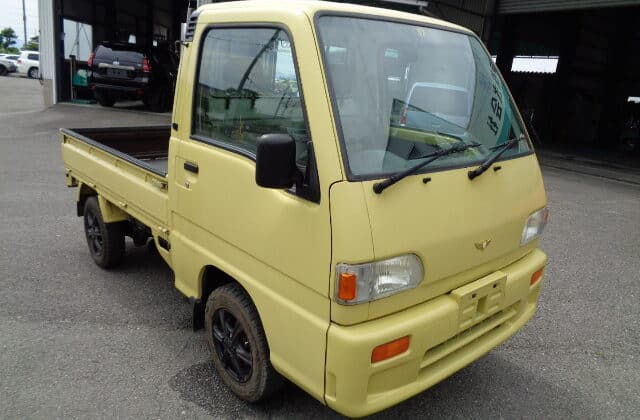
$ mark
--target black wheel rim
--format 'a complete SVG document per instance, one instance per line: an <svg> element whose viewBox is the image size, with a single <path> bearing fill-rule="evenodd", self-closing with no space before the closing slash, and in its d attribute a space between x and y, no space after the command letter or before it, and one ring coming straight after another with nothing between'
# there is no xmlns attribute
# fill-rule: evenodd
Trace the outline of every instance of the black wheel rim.
<svg viewBox="0 0 640 420"><path fill-rule="evenodd" d="M87 211L85 219L85 229L88 243L91 250L94 255L101 256L103 251L103 238L102 233L98 219L96 215L91 211Z"/></svg>
<svg viewBox="0 0 640 420"><path fill-rule="evenodd" d="M242 325L232 313L225 309L219 309L214 312L212 333L215 350L216 355L227 373L235 380L240 383L245 383L250 379L252 372L252 356L251 345Z"/></svg>

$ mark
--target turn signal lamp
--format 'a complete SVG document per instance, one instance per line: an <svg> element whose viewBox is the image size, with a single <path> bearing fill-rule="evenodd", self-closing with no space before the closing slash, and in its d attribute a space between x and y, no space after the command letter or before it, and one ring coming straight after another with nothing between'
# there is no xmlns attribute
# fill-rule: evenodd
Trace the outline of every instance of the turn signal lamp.
<svg viewBox="0 0 640 420"><path fill-rule="evenodd" d="M346 273L341 273L339 277L338 294L339 299L346 302L354 300L357 296L357 277L355 273L344 272Z"/></svg>
<svg viewBox="0 0 640 420"><path fill-rule="evenodd" d="M539 281L542 276L544 268L542 268L533 273L533 274L530 281L530 285L534 285L535 283Z"/></svg>
<svg viewBox="0 0 640 420"><path fill-rule="evenodd" d="M401 354L405 352L409 349L410 341L410 336L406 336L395 340L378 346L373 349L371 357L371 362L374 363L382 361L393 357Z"/></svg>

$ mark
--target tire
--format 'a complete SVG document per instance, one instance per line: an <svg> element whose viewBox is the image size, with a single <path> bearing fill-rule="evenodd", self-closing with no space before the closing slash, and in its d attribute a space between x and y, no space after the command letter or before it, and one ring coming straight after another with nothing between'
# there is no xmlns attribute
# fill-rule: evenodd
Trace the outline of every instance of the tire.
<svg viewBox="0 0 640 420"><path fill-rule="evenodd" d="M84 222L85 234L90 253L92 258L97 265L105 269L112 268L121 263L125 255L125 231L123 223L104 223L96 196L92 196L86 200L84 208Z"/></svg>
<svg viewBox="0 0 640 420"><path fill-rule="evenodd" d="M105 94L99 94L95 95L96 99L101 106L106 107L111 107L115 104L115 100L107 95Z"/></svg>
<svg viewBox="0 0 640 420"><path fill-rule="evenodd" d="M207 300L205 312L205 325L207 340L212 356L214 368L227 387L233 391L239 398L249 402L256 402L267 398L279 390L283 383L283 379L272 367L269 356L269 349L259 316L255 307L246 293L237 283L229 283L214 290Z"/></svg>
<svg viewBox="0 0 640 420"><path fill-rule="evenodd" d="M35 67L33 67L29 69L27 74L29 78L35 79L39 78L39 69Z"/></svg>
<svg viewBox="0 0 640 420"><path fill-rule="evenodd" d="M6 67L2 65L0 65L0 76L7 76L9 72L8 71Z"/></svg>
<svg viewBox="0 0 640 420"><path fill-rule="evenodd" d="M151 111L161 113L159 112L164 112L167 108L167 97L165 89L157 89L150 95L150 99L148 101L148 105Z"/></svg>

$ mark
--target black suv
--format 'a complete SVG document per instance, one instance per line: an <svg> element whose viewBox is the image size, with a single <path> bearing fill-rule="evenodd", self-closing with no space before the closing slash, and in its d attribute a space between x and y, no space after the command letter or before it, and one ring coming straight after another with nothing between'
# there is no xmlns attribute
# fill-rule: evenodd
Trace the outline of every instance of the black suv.
<svg viewBox="0 0 640 420"><path fill-rule="evenodd" d="M138 46L133 44L101 42L88 59L89 75L89 84L97 101L103 106L110 107L118 100L134 100L141 99L152 111L159 112L170 110L172 104L177 68L177 60L167 44L162 44L149 48Z"/></svg>

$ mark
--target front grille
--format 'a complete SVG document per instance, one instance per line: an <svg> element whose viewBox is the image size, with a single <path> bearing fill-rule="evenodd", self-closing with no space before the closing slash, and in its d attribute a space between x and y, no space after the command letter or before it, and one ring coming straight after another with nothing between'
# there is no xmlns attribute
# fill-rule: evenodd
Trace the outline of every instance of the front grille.
<svg viewBox="0 0 640 420"><path fill-rule="evenodd" d="M518 302L503 310L487 318L475 325L467 329L432 348L427 350L420 365L420 369L424 369L440 360L450 354L490 332L502 326L517 313Z"/></svg>

